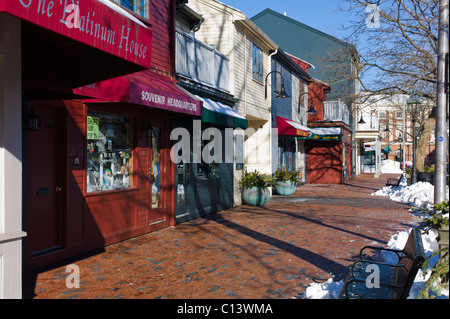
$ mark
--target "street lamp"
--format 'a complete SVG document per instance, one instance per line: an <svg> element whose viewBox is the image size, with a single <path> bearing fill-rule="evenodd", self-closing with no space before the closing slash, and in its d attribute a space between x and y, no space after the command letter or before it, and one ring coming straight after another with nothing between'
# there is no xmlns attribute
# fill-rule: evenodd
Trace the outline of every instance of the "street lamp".
<svg viewBox="0 0 450 319"><path fill-rule="evenodd" d="M280 74L281 84L280 90L276 96L276 98L283 99L285 99L289 97L289 96L286 92L284 84L284 81L281 72L277 71L272 71L268 73L265 79L265 99L267 99L267 79L269 75L273 73L277 73Z"/></svg>
<svg viewBox="0 0 450 319"><path fill-rule="evenodd" d="M422 103L422 102L415 90L414 90L412 95L407 99L408 110L412 117L413 127L413 169L412 184L416 183L417 181L416 155L416 133L415 124L419 110L419 105L423 104Z"/></svg>
<svg viewBox="0 0 450 319"><path fill-rule="evenodd" d="M312 114L317 113L317 112L314 107L313 103L313 99L312 95L308 92L302 92L304 93L300 94L299 99L298 109L298 113L300 113L301 107L301 97L307 93L311 100L311 103L308 110L307 111L308 114Z"/></svg>

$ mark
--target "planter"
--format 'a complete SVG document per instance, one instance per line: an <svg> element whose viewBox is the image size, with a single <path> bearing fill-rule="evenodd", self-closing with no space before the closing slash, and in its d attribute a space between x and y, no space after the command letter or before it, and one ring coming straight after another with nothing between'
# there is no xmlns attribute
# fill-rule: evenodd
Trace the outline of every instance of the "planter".
<svg viewBox="0 0 450 319"><path fill-rule="evenodd" d="M434 172L418 172L417 175L417 179L418 181L427 182L433 185L434 185Z"/></svg>
<svg viewBox="0 0 450 319"><path fill-rule="evenodd" d="M270 190L266 188L265 188L251 187L253 188L248 188L244 189L243 194L243 198L245 202L249 205L258 206L262 206L266 204L270 198Z"/></svg>
<svg viewBox="0 0 450 319"><path fill-rule="evenodd" d="M284 182L279 182L275 185L275 189L278 194L281 195L289 196L295 193L297 186L296 184L291 181L286 181Z"/></svg>

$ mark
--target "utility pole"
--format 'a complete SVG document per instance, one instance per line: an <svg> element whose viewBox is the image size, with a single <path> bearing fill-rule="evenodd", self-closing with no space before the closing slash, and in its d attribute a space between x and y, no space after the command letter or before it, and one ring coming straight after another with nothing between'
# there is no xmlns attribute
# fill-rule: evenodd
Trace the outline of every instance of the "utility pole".
<svg viewBox="0 0 450 319"><path fill-rule="evenodd" d="M446 199L446 169L447 159L448 141L446 117L447 107L447 97L448 87L446 87L447 82L446 75L446 68L448 68L446 59L449 49L449 0L440 0L439 5L439 23L438 46L437 84L436 117L436 126L435 130L436 138L436 152L435 175L434 204L438 204Z"/></svg>

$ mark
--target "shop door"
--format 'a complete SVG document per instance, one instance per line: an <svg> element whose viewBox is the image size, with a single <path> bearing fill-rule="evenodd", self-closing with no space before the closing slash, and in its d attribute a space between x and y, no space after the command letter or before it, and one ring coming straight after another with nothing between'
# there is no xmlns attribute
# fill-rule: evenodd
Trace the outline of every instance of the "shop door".
<svg viewBox="0 0 450 319"><path fill-rule="evenodd" d="M34 131L26 131L27 141L26 165L27 169L27 201L26 205L27 219L28 256L36 257L62 248L63 231L62 226L62 195L64 190L62 186L62 166L66 159L66 154L63 150L62 145L64 135L62 130L65 126L63 122L62 109L47 107L39 107L34 109L40 121L40 127Z"/></svg>
<svg viewBox="0 0 450 319"><path fill-rule="evenodd" d="M176 193L175 198L175 218L177 223L186 221L190 219L189 200L189 192L190 164L188 163L181 162L175 165L175 189Z"/></svg>
<svg viewBox="0 0 450 319"><path fill-rule="evenodd" d="M168 195L166 189L166 180L167 176L166 169L166 161L163 157L162 148L163 144L162 135L162 127L153 127L152 132L151 144L152 149L149 153L149 180L151 192L151 208L149 212L149 225L154 225L166 221L166 210L167 206L166 199Z"/></svg>

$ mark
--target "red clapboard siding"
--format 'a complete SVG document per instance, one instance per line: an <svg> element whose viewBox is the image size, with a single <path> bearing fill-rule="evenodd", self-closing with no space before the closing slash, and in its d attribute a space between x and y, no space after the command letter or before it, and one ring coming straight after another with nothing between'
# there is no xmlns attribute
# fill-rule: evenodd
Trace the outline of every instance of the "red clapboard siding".
<svg viewBox="0 0 450 319"><path fill-rule="evenodd" d="M151 0L150 17L150 22L152 25L153 34L152 51L152 60L151 67L173 74L173 66L174 44L175 31L174 28L175 23L174 10L174 5L175 1L171 0Z"/></svg>

